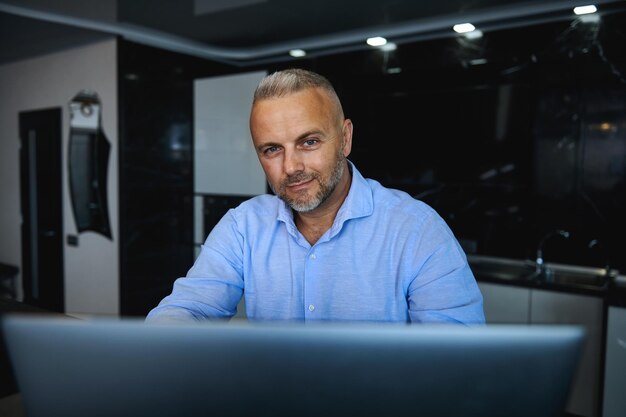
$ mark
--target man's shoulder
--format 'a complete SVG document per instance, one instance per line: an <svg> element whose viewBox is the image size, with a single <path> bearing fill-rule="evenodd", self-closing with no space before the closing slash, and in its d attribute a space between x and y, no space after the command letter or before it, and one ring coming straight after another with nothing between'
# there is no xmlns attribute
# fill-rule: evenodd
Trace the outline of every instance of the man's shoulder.
<svg viewBox="0 0 626 417"><path fill-rule="evenodd" d="M227 210L227 211L220 221L224 225L229 225L241 231L254 229L255 230L273 225L279 216L279 204L282 202L276 196L267 194L252 196Z"/></svg>
<svg viewBox="0 0 626 417"><path fill-rule="evenodd" d="M370 179L366 179L371 189L375 204L386 209L396 210L410 214L421 216L438 216L437 212L428 204L414 197L407 192L402 190L386 187L376 180Z"/></svg>
<svg viewBox="0 0 626 417"><path fill-rule="evenodd" d="M261 213L266 214L270 212L275 214L281 201L279 198L274 195L270 194L263 194L261 195L253 196L248 199L241 202L235 209L239 214L257 213Z"/></svg>

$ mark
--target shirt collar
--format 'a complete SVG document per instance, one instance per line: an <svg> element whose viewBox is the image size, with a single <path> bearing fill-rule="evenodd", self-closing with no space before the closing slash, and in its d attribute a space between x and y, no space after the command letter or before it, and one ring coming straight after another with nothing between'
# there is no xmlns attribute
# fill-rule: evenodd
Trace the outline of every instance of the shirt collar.
<svg viewBox="0 0 626 417"><path fill-rule="evenodd" d="M367 181L356 168L352 162L348 161L352 174L352 183L348 194L344 202L337 213L333 227L340 227L346 220L368 216L373 213L373 198L372 191Z"/></svg>

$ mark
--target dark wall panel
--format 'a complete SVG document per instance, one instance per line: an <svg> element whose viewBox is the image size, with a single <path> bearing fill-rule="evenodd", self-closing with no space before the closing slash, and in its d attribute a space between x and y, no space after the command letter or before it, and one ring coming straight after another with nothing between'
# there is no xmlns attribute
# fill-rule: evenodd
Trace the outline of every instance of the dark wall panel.
<svg viewBox="0 0 626 417"><path fill-rule="evenodd" d="M121 314L143 316L171 291L173 281L187 272L193 261L193 80L199 77L220 74L233 69L221 65L120 40L118 54L119 65L120 175L120 206Z"/></svg>

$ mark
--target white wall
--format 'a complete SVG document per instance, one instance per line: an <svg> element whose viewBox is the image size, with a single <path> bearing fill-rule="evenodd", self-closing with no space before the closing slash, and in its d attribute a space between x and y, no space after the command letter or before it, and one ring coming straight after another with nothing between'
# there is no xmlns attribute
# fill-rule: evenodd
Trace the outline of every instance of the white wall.
<svg viewBox="0 0 626 417"><path fill-rule="evenodd" d="M246 73L199 79L194 81L194 193L233 195L248 195L252 196L266 193L266 179L253 145L249 129L249 119L254 92L257 85L266 74L265 70Z"/></svg>
<svg viewBox="0 0 626 417"><path fill-rule="evenodd" d="M60 106L63 110L63 147L62 151L65 291L66 312L72 314L98 314L119 315L119 284L118 165L117 74L116 39L110 39L102 42L11 63L0 66L0 262L21 266L21 253L18 112ZM113 237L112 241L97 233L85 232L79 235L79 247L67 246L65 236L77 233L69 196L67 162L69 135L69 101L82 89L94 90L100 96L102 107L102 127L111 147L108 169L108 205ZM17 280L21 290L21 275ZM23 297L20 290L18 298Z"/></svg>

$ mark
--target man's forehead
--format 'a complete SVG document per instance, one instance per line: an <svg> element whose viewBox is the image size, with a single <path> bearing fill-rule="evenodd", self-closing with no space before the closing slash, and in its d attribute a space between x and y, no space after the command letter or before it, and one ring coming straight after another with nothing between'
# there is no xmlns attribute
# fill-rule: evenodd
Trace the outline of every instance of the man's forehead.
<svg viewBox="0 0 626 417"><path fill-rule="evenodd" d="M252 109L252 116L263 117L276 117L280 118L282 114L290 114L294 115L299 114L303 116L307 115L314 117L335 118L343 114L342 110L334 100L323 90L318 88L303 90L280 97L263 99L255 103Z"/></svg>

